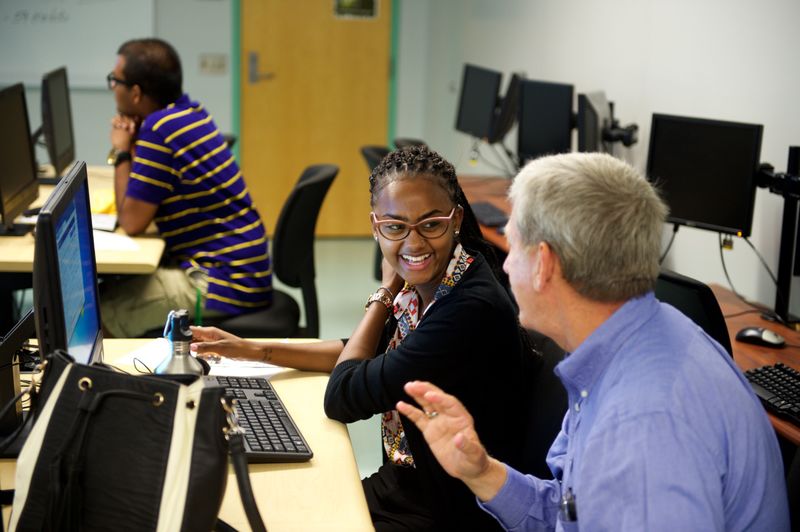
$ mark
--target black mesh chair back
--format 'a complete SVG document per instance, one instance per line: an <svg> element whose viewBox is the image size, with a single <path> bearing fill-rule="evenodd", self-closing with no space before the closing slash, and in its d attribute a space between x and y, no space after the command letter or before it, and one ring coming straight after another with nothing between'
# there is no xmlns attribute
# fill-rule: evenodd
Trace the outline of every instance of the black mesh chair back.
<svg viewBox="0 0 800 532"><path fill-rule="evenodd" d="M364 158L370 173L390 151L387 147L383 146L368 145L361 148L361 153ZM374 254L373 277L378 281L382 280L381 264L382 258L382 254L379 246L376 243L376 249Z"/></svg>
<svg viewBox="0 0 800 532"><path fill-rule="evenodd" d="M568 400L567 393L560 380L554 372L554 368L565 356L565 352L550 338L532 330L528 330L528 334L541 355L540 359L527 361L528 366L524 371L529 377L526 400L527 405L526 418L522 421L526 422L523 461L521 465L522 472L546 479L552 478L552 473L546 463L546 456L561 428L563 419L568 409Z"/></svg>
<svg viewBox="0 0 800 532"><path fill-rule="evenodd" d="M365 160L367 166L370 173L390 151L389 147L373 145L362 146L360 151Z"/></svg>
<svg viewBox="0 0 800 532"><path fill-rule="evenodd" d="M732 349L728 329L723 314L711 289L706 285L696 280L669 270L663 269L659 275L655 289L656 298L671 305L691 319L716 341L732 356Z"/></svg>
<svg viewBox="0 0 800 532"><path fill-rule="evenodd" d="M273 275L286 285L301 289L306 319L306 328L299 328L300 308L296 300L285 292L273 288L273 302L269 308L230 317L204 319L203 324L217 327L243 338L269 338L302 337L315 338L319 336L319 312L315 279L314 252L315 227L321 206L329 188L340 168L333 165L315 165L305 169L283 206L278 219L273 239L271 256ZM146 337L157 337L161 335L162 329L147 331Z"/></svg>
<svg viewBox="0 0 800 532"><path fill-rule="evenodd" d="M319 313L315 278L314 249L315 228L322 203L339 169L336 165L312 165L305 169L287 200L284 204L278 219L272 243L272 256L273 274L284 284L302 290L306 322L305 337L319 337Z"/></svg>
<svg viewBox="0 0 800 532"><path fill-rule="evenodd" d="M428 145L422 140L413 138L401 137L394 139L394 143L397 148L400 149L411 146L424 146Z"/></svg>

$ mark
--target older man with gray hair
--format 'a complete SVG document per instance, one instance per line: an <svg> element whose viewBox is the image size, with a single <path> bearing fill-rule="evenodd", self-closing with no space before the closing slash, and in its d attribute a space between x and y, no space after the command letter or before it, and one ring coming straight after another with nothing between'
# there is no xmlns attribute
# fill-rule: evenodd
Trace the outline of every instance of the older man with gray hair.
<svg viewBox="0 0 800 532"><path fill-rule="evenodd" d="M782 463L776 437L760 404L726 351L679 311L654 299L662 225L668 210L652 186L629 165L608 155L575 153L545 157L529 163L516 178L509 194L514 207L507 228L510 252L504 266L519 306L521 324L552 337L569 355L554 369L568 392L569 408L547 458L554 479L542 479L520 473L487 455L474 428L471 417L458 400L424 381L407 383L406 390L421 408L400 402L397 410L417 424L445 471L464 482L476 494L479 504L509 530L604 530L789 530L789 519Z"/></svg>

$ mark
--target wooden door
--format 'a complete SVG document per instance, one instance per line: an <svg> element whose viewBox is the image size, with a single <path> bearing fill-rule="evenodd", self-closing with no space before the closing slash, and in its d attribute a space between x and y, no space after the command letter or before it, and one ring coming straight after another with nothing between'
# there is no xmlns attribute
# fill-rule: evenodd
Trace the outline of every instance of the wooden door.
<svg viewBox="0 0 800 532"><path fill-rule="evenodd" d="M368 169L359 151L361 146L369 144L386 145L390 64L391 0L375 0L378 14L373 18L341 18L334 15L334 0L241 0L241 164L248 186L270 234L283 204L303 169L311 164L330 163L340 166L340 171L327 196L317 226L317 234L327 236L370 235ZM251 83L251 54L258 53L258 73L268 78Z"/></svg>

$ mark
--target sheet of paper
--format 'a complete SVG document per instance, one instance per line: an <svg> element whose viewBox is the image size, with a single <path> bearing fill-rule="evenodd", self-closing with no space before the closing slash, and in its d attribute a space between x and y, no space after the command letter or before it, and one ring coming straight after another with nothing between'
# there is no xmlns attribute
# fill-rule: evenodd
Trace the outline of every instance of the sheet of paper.
<svg viewBox="0 0 800 532"><path fill-rule="evenodd" d="M95 230L93 232L95 251L137 251L141 248L132 238L125 235L103 231Z"/></svg>
<svg viewBox="0 0 800 532"><path fill-rule="evenodd" d="M116 229L117 221L117 214L111 214L93 213L91 216L93 229L112 232Z"/></svg>
<svg viewBox="0 0 800 532"><path fill-rule="evenodd" d="M139 367L138 363L142 363L153 372L165 357L171 353L171 344L166 338L158 338L150 341L138 348L130 352L119 360L119 364L124 365L134 365Z"/></svg>

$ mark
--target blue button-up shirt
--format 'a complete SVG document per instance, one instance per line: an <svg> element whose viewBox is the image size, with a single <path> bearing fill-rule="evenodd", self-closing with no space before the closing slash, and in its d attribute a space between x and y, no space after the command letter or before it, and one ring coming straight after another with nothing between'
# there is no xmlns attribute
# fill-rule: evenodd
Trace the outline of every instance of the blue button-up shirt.
<svg viewBox="0 0 800 532"><path fill-rule="evenodd" d="M508 479L495 498L481 506L509 530L635 530L789 530L789 522L783 468L776 437L761 405L725 350L685 316L649 295L628 301L555 368L569 395L569 408L560 431L547 456L554 480L543 480L508 469ZM564 522L559 515L560 504L570 490L573 497L578 522Z"/></svg>

